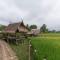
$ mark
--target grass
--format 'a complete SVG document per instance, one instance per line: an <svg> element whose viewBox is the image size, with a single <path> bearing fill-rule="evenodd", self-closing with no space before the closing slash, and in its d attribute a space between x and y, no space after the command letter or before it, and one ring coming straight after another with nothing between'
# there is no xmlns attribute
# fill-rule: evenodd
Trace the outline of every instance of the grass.
<svg viewBox="0 0 60 60"><path fill-rule="evenodd" d="M28 60L28 41L27 40L23 43L25 44L21 44L21 43L18 45L11 44L12 49L15 51L17 56L19 60Z"/></svg>
<svg viewBox="0 0 60 60"><path fill-rule="evenodd" d="M34 50L32 51L31 52L33 59L34 60L43 60L44 56L45 58L46 56L47 60L60 60L60 33L47 33L43 34L38 35L40 36L35 37L31 37L32 50ZM24 44L21 44L17 45L11 44L12 49L15 51L17 56L18 56L19 60L28 60L28 42L29 41L25 40ZM36 51L35 53L34 51L35 49Z"/></svg>
<svg viewBox="0 0 60 60"><path fill-rule="evenodd" d="M50 34L46 33L48 34L41 34L41 35L37 37L33 37L32 36L31 41L33 48L37 50L36 53L34 51L33 54L35 59L33 60L43 60L45 56L47 59L48 60L60 60L60 34L56 33L52 34L54 33L48 33Z"/></svg>

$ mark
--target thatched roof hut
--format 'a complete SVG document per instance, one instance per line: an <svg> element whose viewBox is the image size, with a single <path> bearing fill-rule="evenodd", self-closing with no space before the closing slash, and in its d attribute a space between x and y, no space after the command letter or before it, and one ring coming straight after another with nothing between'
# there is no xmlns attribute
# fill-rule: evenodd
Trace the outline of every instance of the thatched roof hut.
<svg viewBox="0 0 60 60"><path fill-rule="evenodd" d="M32 30L27 33L29 35L37 35L41 32L40 31L39 29L30 29Z"/></svg>
<svg viewBox="0 0 60 60"><path fill-rule="evenodd" d="M4 30L3 32L8 33L13 33L20 32L24 32L24 33L28 32L28 30L24 24L23 21L22 22L9 24Z"/></svg>

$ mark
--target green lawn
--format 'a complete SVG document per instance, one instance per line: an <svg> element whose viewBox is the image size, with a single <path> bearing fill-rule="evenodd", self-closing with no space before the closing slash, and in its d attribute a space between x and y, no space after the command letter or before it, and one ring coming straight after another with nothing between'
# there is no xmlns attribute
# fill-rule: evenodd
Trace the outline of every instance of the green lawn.
<svg viewBox="0 0 60 60"><path fill-rule="evenodd" d="M41 34L40 36L36 37L32 37L31 40L32 45L34 50L36 50L36 52L33 51L33 54L35 59L33 60L43 60L44 56L45 58L46 56L47 60L60 60L60 34L56 33L51 33L47 34Z"/></svg>

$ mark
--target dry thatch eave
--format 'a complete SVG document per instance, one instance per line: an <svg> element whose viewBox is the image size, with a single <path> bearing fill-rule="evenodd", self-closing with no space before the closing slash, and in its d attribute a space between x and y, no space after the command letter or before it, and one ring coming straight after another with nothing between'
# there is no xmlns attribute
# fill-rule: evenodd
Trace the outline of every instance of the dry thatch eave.
<svg viewBox="0 0 60 60"><path fill-rule="evenodd" d="M10 24L8 25L3 32L10 33L23 32L27 32L28 30L22 22L18 22L20 23L16 23Z"/></svg>

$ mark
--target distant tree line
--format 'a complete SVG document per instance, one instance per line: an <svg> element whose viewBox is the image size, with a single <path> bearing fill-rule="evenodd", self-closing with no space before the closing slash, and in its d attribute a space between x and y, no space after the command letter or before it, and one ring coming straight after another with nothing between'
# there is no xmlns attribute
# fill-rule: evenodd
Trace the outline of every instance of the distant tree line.
<svg viewBox="0 0 60 60"><path fill-rule="evenodd" d="M43 33L49 32L48 31L46 24L43 24L40 29L40 32ZM30 25L30 27L27 23L27 27L29 30L33 29L37 29L37 25Z"/></svg>
<svg viewBox="0 0 60 60"><path fill-rule="evenodd" d="M48 29L46 24L43 24L40 28L40 33L59 33L60 31L52 30L50 30ZM27 27L29 30L33 29L37 29L37 25L30 25L30 27L27 23Z"/></svg>

